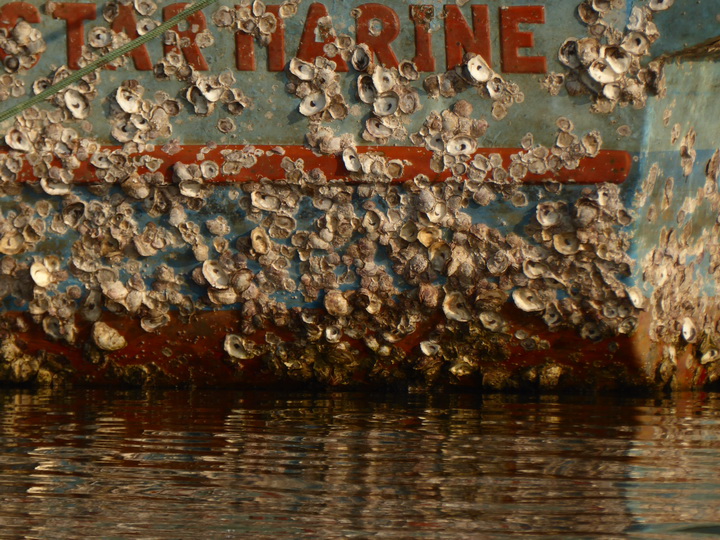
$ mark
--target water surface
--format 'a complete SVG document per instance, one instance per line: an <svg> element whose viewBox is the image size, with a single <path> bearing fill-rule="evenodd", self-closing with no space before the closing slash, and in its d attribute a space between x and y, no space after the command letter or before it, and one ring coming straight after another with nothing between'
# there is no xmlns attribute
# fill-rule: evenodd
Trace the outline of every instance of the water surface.
<svg viewBox="0 0 720 540"><path fill-rule="evenodd" d="M666 399L519 397L458 394L432 396L347 393L325 394L290 394L218 391L112 391L97 389L75 389L61 393L0 390L0 538L194 538L285 537L437 537L496 538L512 537L707 538L720 535L720 394L682 394Z"/></svg>

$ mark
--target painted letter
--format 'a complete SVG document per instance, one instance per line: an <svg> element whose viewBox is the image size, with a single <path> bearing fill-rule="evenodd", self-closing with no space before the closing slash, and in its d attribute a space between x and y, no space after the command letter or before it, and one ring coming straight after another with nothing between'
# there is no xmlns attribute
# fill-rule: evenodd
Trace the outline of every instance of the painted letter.
<svg viewBox="0 0 720 540"><path fill-rule="evenodd" d="M433 55L430 28L430 24L431 20L434 16L434 8L430 5L410 5L410 19L413 21L415 30L415 47L416 53L413 61L420 72L434 72L436 68L435 59Z"/></svg>
<svg viewBox="0 0 720 540"><path fill-rule="evenodd" d="M473 27L472 31L457 5L445 5L445 32L446 66L449 70L462 63L463 53L467 52L481 55L488 65L492 66L489 16L488 5L472 5Z"/></svg>
<svg viewBox="0 0 720 540"><path fill-rule="evenodd" d="M183 24L187 25L187 30L180 30L178 26L171 29L176 32L181 41L185 38L189 39L190 44L186 46L181 46L180 48L188 64L198 71L207 71L209 67L197 44L195 42L195 35L207 29L206 20L202 12L198 11L187 18ZM166 6L163 10L163 15L165 22L182 12L189 4L184 3L177 3ZM177 46L165 44L164 49L164 54L171 52L179 52Z"/></svg>
<svg viewBox="0 0 720 540"><path fill-rule="evenodd" d="M267 54L267 66L269 71L274 72L282 71L285 66L285 28L283 19L279 15L279 5L266 5L266 11L275 15L277 22L276 30L272 33L270 43L266 46ZM253 36L242 31L235 32L236 52L236 66L239 71L254 71L256 68L254 38Z"/></svg>
<svg viewBox="0 0 720 540"><path fill-rule="evenodd" d="M0 7L0 28L4 28L9 31L15 26L20 19L22 19L29 23L40 23L40 14L36 7L25 2L11 2ZM8 54L0 47L0 60L4 60Z"/></svg>
<svg viewBox="0 0 720 540"><path fill-rule="evenodd" d="M140 36L137 31L137 23L132 5L118 4L118 15L112 22L112 30L118 33L123 32L132 40ZM134 64L136 70L147 71L153 69L149 54L145 45L136 48L128 54L132 57Z"/></svg>
<svg viewBox="0 0 720 540"><path fill-rule="evenodd" d="M518 28L519 23L545 24L545 13L544 6L536 5L529 6L500 7L501 48L502 68L505 73L544 73L548 70L545 56L520 56L517 49L524 48L534 47L534 37L532 32L521 32Z"/></svg>
<svg viewBox="0 0 720 540"><path fill-rule="evenodd" d="M333 43L335 40L335 34L332 28L324 24L319 26L319 20L325 18L330 19L326 7L320 3L314 3L310 5L297 53L297 57L308 62L314 62L316 57L325 56L323 48L326 43ZM329 59L337 64L336 71L341 72L345 72L349 70L347 64L340 55ZM318 37L322 40L318 42Z"/></svg>
<svg viewBox="0 0 720 540"><path fill-rule="evenodd" d="M356 42L366 44L375 54L378 60L383 66L397 68L399 64L397 58L390 45L398 36L400 32L400 22L397 14L389 7L376 3L361 4L357 9L359 14L356 20Z"/></svg>
<svg viewBox="0 0 720 540"><path fill-rule="evenodd" d="M60 3L55 4L52 16L57 19L61 19L66 21L67 35L67 64L70 69L80 69L79 61L85 41L84 25L83 21L88 20L94 20L96 17L96 5L87 3Z"/></svg>

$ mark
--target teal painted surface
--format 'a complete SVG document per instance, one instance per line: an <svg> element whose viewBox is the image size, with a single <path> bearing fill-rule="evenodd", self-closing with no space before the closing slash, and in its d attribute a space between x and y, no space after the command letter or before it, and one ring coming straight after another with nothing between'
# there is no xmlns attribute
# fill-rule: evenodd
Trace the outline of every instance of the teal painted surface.
<svg viewBox="0 0 720 540"><path fill-rule="evenodd" d="M637 219L633 227L632 257L639 262L643 261L653 249L658 247L662 231L674 231L678 236L687 230L689 244L704 244L703 236L717 229L718 214L709 201L702 196L708 185L717 187L717 182L707 180L706 167L714 152L720 145L718 134L720 103L720 64L712 59L696 61L680 61L671 63L666 67L667 85L667 98L651 100L646 112L643 149L639 156L638 180L629 186L626 192L628 203L643 193L642 182L655 166L659 172L654 187L646 193L647 203L636 208ZM715 280L708 275L709 256L698 261L690 248L686 261L694 265L693 275L704 294L715 296L717 292ZM696 133L697 157L689 175L685 176L680 159L680 149L683 138L692 128ZM672 200L663 211L662 202L668 179L672 179ZM642 267L639 263L635 273L638 283L642 283ZM674 128L679 134L676 141L672 142ZM688 202L694 210L688 213ZM652 219L653 211L658 217ZM646 289L651 292L649 284Z"/></svg>
<svg viewBox="0 0 720 540"><path fill-rule="evenodd" d="M423 109L412 117L407 131L416 131L429 111L445 109L459 98L471 100L476 107L476 114L487 118L491 126L480 146L517 146L524 133L533 132L538 143L551 144L554 131L554 118L562 115L574 120L578 133L596 129L601 132L606 148L639 151L642 146L641 134L645 116L643 111L620 107L610 115L589 114L590 101L586 96L572 97L563 92L558 96L551 96L539 86L543 76L532 74L506 74L506 78L519 84L526 97L525 103L510 108L508 116L499 122L492 119L490 112L492 101L479 99L472 88L455 98L428 101L419 80L413 85L420 90ZM267 72L265 49L256 45L257 70L253 72L236 72L235 67L233 31L216 27L211 20L212 13L221 5L234 6L235 2L222 1L204 11L215 43L202 51L214 75L228 69L236 73L239 88L253 100L253 106L238 118L238 132L231 134L209 133L197 129L198 120L191 117L186 109L176 121L176 133L184 142L203 144L209 139L221 143L241 144L250 143L302 144L308 121L297 112L298 99L284 91L286 77L283 72ZM544 5L546 14L546 24L521 25L521 29L535 33L535 48L521 51L528 56L546 56L549 71L562 72L563 68L557 59L557 50L568 37L585 37L588 28L576 17L576 3L563 0L514 0L501 3L477 2L465 4L461 9L467 20L471 20L470 5L490 4L490 25L494 68L500 70L499 6ZM662 37L653 45L651 56L677 50L713 36L717 29L717 9L709 2L693 3L658 13L656 20ZM49 47L38 63L25 77L28 82L65 63L65 21L54 19L44 12L44 0L30 0L40 9L42 22L39 26ZM136 71L129 60L127 67L114 71L101 71L101 94L109 95L123 80L136 79L147 89L148 96L159 90L175 95L184 87L180 81L156 81L150 72ZM395 10L401 19L401 34L392 45L400 61L414 56L414 30L408 15L410 2L384 2ZM350 16L351 10L365 2L325 2L337 33L354 35L354 19ZM295 16L286 20L286 60L295 55L310 3L302 2ZM445 70L444 33L439 16L443 3L426 2L436 7L436 17L433 23L433 50L439 73ZM101 140L111 142L103 108L94 104L90 119L93 124L93 134ZM340 74L342 85L351 104L357 104L352 88L355 78L354 73ZM359 134L358 124L350 119L329 124L340 133ZM147 44L152 63L162 58L162 42ZM101 14L104 3L98 3L98 21L85 21L86 34L95 25L104 25ZM201 122L214 124L225 113L219 108ZM620 137L615 130L622 125L632 126L632 135ZM161 23L161 8L174 2L158 2L159 8L151 18ZM361 104L355 121L366 118L368 106ZM625 15L629 16L632 6L646 4L640 1L628 1ZM619 26L624 26L621 12L615 16ZM1 108L19 102L20 98L7 101ZM391 144L402 145L404 141L391 141Z"/></svg>

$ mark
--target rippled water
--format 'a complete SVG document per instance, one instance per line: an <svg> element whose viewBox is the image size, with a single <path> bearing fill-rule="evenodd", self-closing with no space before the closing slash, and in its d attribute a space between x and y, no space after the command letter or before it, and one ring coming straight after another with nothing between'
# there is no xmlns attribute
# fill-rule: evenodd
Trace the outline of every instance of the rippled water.
<svg viewBox="0 0 720 540"><path fill-rule="evenodd" d="M0 389L0 538L197 538L357 536L502 538L508 536L682 538L720 535L720 394L677 395L671 399L527 398L457 394L442 396L339 394L288 394L235 392L74 390L60 394Z"/></svg>

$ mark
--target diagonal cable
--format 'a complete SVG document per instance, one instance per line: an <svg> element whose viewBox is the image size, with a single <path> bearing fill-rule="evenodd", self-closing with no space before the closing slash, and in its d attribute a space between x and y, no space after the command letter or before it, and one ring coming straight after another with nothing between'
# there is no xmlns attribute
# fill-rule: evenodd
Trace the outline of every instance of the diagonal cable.
<svg viewBox="0 0 720 540"><path fill-rule="evenodd" d="M75 83L84 77L105 65L160 36L193 14L216 2L218 0L199 0L175 16L145 34L122 46L110 52L88 65L80 69L36 95L0 114L0 123L12 118L27 109L53 96L62 90Z"/></svg>

